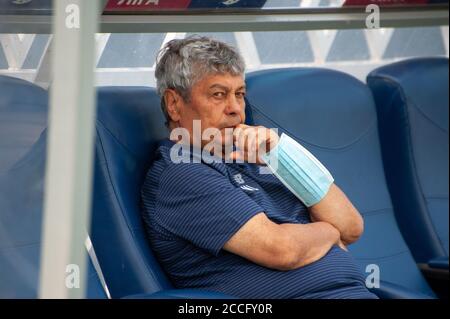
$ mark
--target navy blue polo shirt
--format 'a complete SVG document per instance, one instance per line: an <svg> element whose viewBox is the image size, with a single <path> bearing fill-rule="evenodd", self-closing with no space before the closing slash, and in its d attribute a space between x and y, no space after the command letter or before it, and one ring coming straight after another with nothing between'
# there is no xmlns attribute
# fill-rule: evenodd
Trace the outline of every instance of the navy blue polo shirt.
<svg viewBox="0 0 450 319"><path fill-rule="evenodd" d="M152 248L174 286L178 288L201 289L215 291L242 298L377 298L365 288L365 277L349 253L335 245L322 259L308 265L291 271L278 271L261 266L221 248L250 218L263 211L274 223L300 223L305 224L311 222L306 208L273 174L259 174L259 166L254 164L196 163L173 163L170 158L170 149L174 142L166 140L159 144L154 162L148 172L142 191L143 215Z"/></svg>

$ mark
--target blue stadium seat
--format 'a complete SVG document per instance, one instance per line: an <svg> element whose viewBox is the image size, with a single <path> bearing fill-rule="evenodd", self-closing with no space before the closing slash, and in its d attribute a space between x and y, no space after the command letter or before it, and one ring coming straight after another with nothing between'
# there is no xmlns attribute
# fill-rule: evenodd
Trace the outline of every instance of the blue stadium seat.
<svg viewBox="0 0 450 319"><path fill-rule="evenodd" d="M160 108L160 100L154 89L141 87L105 87L99 89L98 96L97 135L93 201L91 238L104 276L112 297L117 298L127 297L140 298L230 298L222 294L204 291L180 290L174 289L156 260L149 245L143 225L140 212L140 190L152 159L155 142L168 136L168 131L164 124L164 118Z"/></svg>
<svg viewBox="0 0 450 319"><path fill-rule="evenodd" d="M379 266L381 280L407 289L411 292L434 296L433 292L419 270L399 230L384 173L378 134L376 110L370 89L358 80L341 72L316 68L290 68L259 71L247 75L247 96L252 106L254 124L277 128L296 139L322 161L334 176L336 183L347 195L364 217L365 223L365 232L358 242L349 247L364 272L370 263Z"/></svg>
<svg viewBox="0 0 450 319"><path fill-rule="evenodd" d="M448 269L449 239L449 152L449 98L448 87L449 75L447 58L416 58L388 65L375 70L367 77L367 82L373 93L375 100L378 114L381 145L387 180L400 228L417 262L435 268Z"/></svg>
<svg viewBox="0 0 450 319"><path fill-rule="evenodd" d="M4 76L0 76L0 88L1 92L0 97L0 150L0 173L4 172L26 154L39 137L39 136L46 127L48 98L45 90L29 82L20 79Z"/></svg>
<svg viewBox="0 0 450 319"><path fill-rule="evenodd" d="M38 291L39 268L40 262L43 191L45 166L46 134L45 128L46 124L48 95L46 91L28 82L13 78L0 76L0 298L36 298ZM106 298L105 294L92 264L89 260L88 287L87 297L92 298Z"/></svg>

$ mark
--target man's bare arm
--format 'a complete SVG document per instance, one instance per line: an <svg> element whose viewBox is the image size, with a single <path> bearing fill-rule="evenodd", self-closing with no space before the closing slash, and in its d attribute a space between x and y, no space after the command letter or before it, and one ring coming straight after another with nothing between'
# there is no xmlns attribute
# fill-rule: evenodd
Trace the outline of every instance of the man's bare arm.
<svg viewBox="0 0 450 319"><path fill-rule="evenodd" d="M309 210L312 221L316 222L320 221L329 223L339 230L342 242L346 245L353 243L362 235L364 226L362 217L358 211L338 186L333 183L325 197L315 205L309 207Z"/></svg>
<svg viewBox="0 0 450 319"><path fill-rule="evenodd" d="M325 222L318 222L307 224L277 224L271 221L263 212L256 215L237 231L224 246L224 249L247 259L262 266L283 271L295 269L309 264L320 259L329 251L331 247L339 242L340 234L338 230L330 224Z"/></svg>
<svg viewBox="0 0 450 319"><path fill-rule="evenodd" d="M341 235L341 239L340 246L345 249L345 245L355 242L361 235L363 231L363 220L360 214L340 189L333 183L324 198L318 203L308 208L312 219L315 222L319 221L326 222L337 228ZM244 160L251 158L260 158L254 154L250 154L256 152L259 154L259 148L265 144L265 151L269 150L277 144L279 138L277 134L271 130L262 126L256 127L242 124L236 127L235 134L235 143L243 153L243 155L236 151L230 154L230 158L235 159L240 158ZM264 164L261 160L256 164ZM262 130L262 133L257 130Z"/></svg>

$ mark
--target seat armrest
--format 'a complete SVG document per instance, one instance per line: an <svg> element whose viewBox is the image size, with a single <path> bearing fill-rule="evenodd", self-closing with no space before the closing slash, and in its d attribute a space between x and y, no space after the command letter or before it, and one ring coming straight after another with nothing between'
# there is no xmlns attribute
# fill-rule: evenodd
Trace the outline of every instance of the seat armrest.
<svg viewBox="0 0 450 319"><path fill-rule="evenodd" d="M147 294L140 294L132 295L124 297L124 299L237 299L237 298L217 292L203 290L189 289L171 289L169 290L163 290L155 293Z"/></svg>
<svg viewBox="0 0 450 319"><path fill-rule="evenodd" d="M448 270L449 268L449 260L448 256L443 256L441 257L435 258L428 261L428 266L431 268L437 269L441 269Z"/></svg>
<svg viewBox="0 0 450 319"><path fill-rule="evenodd" d="M448 299L449 291L449 287L448 285L450 277L449 276L449 272L448 257L440 257L429 260L427 263L419 263L418 265L423 274L427 280L429 284L433 290L440 298L444 299Z"/></svg>
<svg viewBox="0 0 450 319"><path fill-rule="evenodd" d="M373 293L377 295L381 299L434 299L434 297L415 291L410 290L402 286L381 280L380 284L380 288L374 288L368 289Z"/></svg>
<svg viewBox="0 0 450 319"><path fill-rule="evenodd" d="M427 263L419 263L418 266L427 279L432 281L443 282L449 282L449 261L447 256L430 259Z"/></svg>

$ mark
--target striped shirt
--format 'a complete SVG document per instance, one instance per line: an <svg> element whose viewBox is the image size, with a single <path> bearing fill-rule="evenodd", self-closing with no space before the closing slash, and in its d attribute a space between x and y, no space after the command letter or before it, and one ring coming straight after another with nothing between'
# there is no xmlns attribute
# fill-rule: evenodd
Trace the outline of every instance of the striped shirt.
<svg viewBox="0 0 450 319"><path fill-rule="evenodd" d="M321 259L304 267L288 271L278 271L261 266L221 248L250 218L263 211L274 223L310 223L309 213L304 205L272 174L259 174L259 166L254 164L196 163L173 163L170 158L170 149L174 142L166 140L159 144L154 162L149 170L142 190L143 216L153 251L175 287L216 291L242 298L377 298L366 289L363 274L349 253L335 246Z"/></svg>

